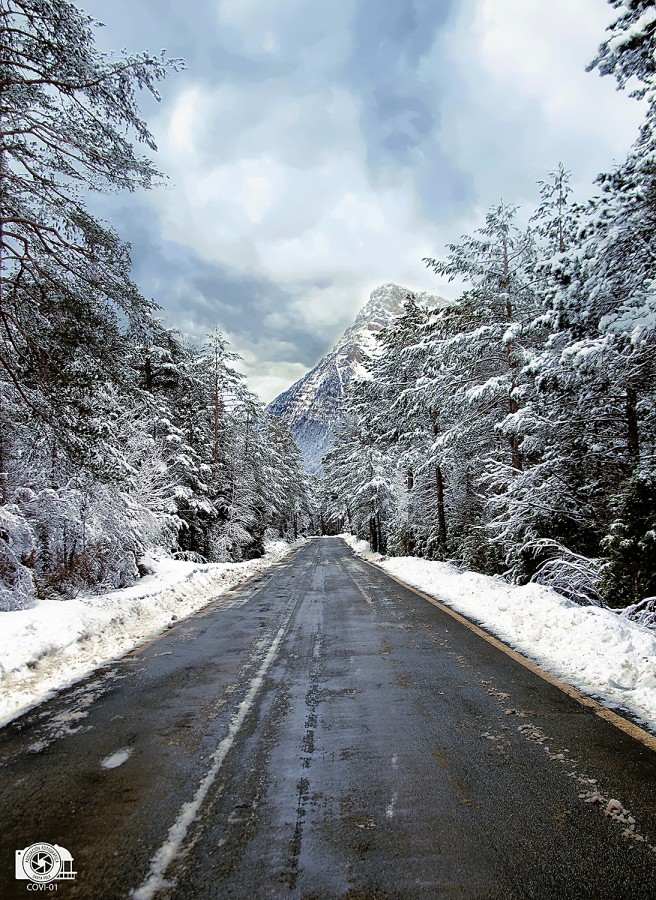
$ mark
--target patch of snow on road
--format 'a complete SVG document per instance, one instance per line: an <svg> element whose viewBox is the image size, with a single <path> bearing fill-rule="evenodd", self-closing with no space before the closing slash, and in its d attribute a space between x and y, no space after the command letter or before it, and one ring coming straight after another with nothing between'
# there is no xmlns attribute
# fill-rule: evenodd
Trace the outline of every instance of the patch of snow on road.
<svg viewBox="0 0 656 900"><path fill-rule="evenodd" d="M374 562L392 575L432 596L466 616L561 679L598 698L607 706L626 710L656 732L656 635L646 627L608 609L580 606L548 588L534 584L516 586L504 580L469 571L461 572L450 564L409 557L386 558L371 552L367 543L348 535L340 535L360 557Z"/></svg>
<svg viewBox="0 0 656 900"><path fill-rule="evenodd" d="M132 748L124 748L112 754L101 761L101 768L109 770L117 768L127 761L132 753Z"/></svg>
<svg viewBox="0 0 656 900"><path fill-rule="evenodd" d="M153 572L133 586L101 595L83 595L67 600L44 599L31 609L0 613L0 727L62 688L79 680L96 669L125 654L161 632L174 622L182 620L252 576L265 570L285 557L292 548L285 541L276 541L267 545L264 558L239 563L203 564L174 560L165 556L152 555L145 561Z"/></svg>
<svg viewBox="0 0 656 900"><path fill-rule="evenodd" d="M390 801L386 809L386 817L390 822L394 817L395 813L395 809L398 797L398 793L394 792Z"/></svg>
<svg viewBox="0 0 656 900"><path fill-rule="evenodd" d="M40 722L42 736L40 740L29 746L27 751L37 754L59 739L85 731L89 728L80 724L84 719L88 718L93 703L106 692L111 681L116 677L115 673L108 672L102 680L95 680L88 683L70 695L68 707L55 715L45 714L38 714L37 718Z"/></svg>

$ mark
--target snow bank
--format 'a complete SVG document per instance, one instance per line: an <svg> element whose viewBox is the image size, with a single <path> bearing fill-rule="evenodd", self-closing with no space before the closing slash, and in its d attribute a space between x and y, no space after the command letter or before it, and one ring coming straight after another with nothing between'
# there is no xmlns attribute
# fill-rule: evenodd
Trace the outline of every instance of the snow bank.
<svg viewBox="0 0 656 900"><path fill-rule="evenodd" d="M470 572L461 572L449 564L408 557L386 558L370 552L367 543L347 535L341 535L357 554L376 563L389 573L433 596L477 623L561 679L598 698L608 707L624 709L652 729L656 731L656 635L645 627L607 609L579 606L548 588L537 585L515 586L501 579Z"/></svg>
<svg viewBox="0 0 656 900"><path fill-rule="evenodd" d="M241 582L281 560L292 548L282 540L267 544L264 558L240 563L200 564L153 556L145 560L154 573L143 578L134 586L101 595L86 595L67 600L43 600L30 609L0 613L0 726L40 702L55 691L83 677L95 669L128 652L162 631L174 618L183 619Z"/></svg>

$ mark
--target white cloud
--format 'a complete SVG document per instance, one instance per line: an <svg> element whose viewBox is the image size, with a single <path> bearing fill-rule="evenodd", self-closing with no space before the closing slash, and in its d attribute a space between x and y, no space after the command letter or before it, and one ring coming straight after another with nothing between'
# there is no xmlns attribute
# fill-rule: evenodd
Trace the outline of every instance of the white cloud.
<svg viewBox="0 0 656 900"><path fill-rule="evenodd" d="M321 5L310 3L304 0L217 0L217 14L221 33L230 38L230 44L242 52L272 58L293 58L297 62L306 60L310 69L320 72L327 65L333 65L348 55L351 39L351 21L356 0L333 0L329 3Z"/></svg>
<svg viewBox="0 0 656 900"><path fill-rule="evenodd" d="M201 124L203 96L198 87L193 86L178 95L170 113L167 130L170 151L177 156L188 159L194 156L195 145L194 138Z"/></svg>
<svg viewBox="0 0 656 900"><path fill-rule="evenodd" d="M551 0L547 3L527 3L520 0L480 0L480 12L475 24L480 50L480 62L492 78L512 92L531 99L539 104L549 125L561 131L570 128L597 137L613 152L622 153L626 150L627 136L633 134L641 115L640 109L615 91L615 81L609 78L601 79L597 73L585 73L585 67L594 57L611 16L607 0Z"/></svg>
<svg viewBox="0 0 656 900"><path fill-rule="evenodd" d="M273 400L276 396L302 377L307 371L307 367L301 363L281 361L271 361L268 357L271 353L272 347L255 346L251 343L245 344L239 336L228 333L227 337L231 346L242 358L235 363L235 368L247 376L249 388L256 393L266 402Z"/></svg>
<svg viewBox="0 0 656 900"><path fill-rule="evenodd" d="M271 279L294 299L267 321L278 332L288 320L326 334L353 317L373 287L387 280L452 297L455 289L426 271L421 257L442 255L446 243L481 225L487 207L499 199L531 203L538 194L534 183L561 159L587 193L594 175L625 154L641 119L637 104L615 92L613 82L585 72L610 18L606 0L466 0L448 33L443 31L418 68L417 81L434 85L435 147L465 176L470 195L459 204L450 198L448 216L437 202L429 212L420 191L430 164L430 141L416 154L417 166L372 170L359 93L334 67L348 55L352 41L353 0L341 0L317 14L302 0L272 4L267 0L222 0L216 5L220 29L234 39L235 50L258 57L275 56L289 67L254 80L232 83L191 82L153 125L161 150L159 163L176 188L152 194L165 238L191 246L204 258L248 276ZM252 382L265 392L300 374L298 362L270 363L268 373L261 372L261 358L242 347Z"/></svg>
<svg viewBox="0 0 656 900"><path fill-rule="evenodd" d="M424 290L436 285L422 265L420 245L436 245L436 225L422 221L407 173L391 173L382 187L373 185L367 168L367 149L361 133L358 103L346 90L327 86L322 93L313 92L299 97L279 96L260 106L255 101L256 88L248 86L203 90L197 85L180 96L159 131L161 163L176 185L175 194L168 191L155 195L166 239L189 243L208 260L272 279L296 292L299 284L315 280L335 282L336 287L309 289L296 304L295 312L304 322L329 324L353 314L366 299L362 288L391 280L416 283ZM203 145L212 130L230 134L225 144L218 138L211 155ZM184 140L179 131L188 124L192 147L184 155L178 151ZM305 147L301 160L292 148ZM251 116L254 105L260 115Z"/></svg>
<svg viewBox="0 0 656 900"><path fill-rule="evenodd" d="M589 194L594 176L624 156L643 116L638 104L616 91L614 80L584 71L604 37L604 28L613 15L604 0L469 0L448 35L441 35L420 69L425 78L438 57L448 56L452 80L443 111L439 141L449 157L457 158L468 173L476 199L475 217L499 198L531 203L535 195L534 182L561 161L571 170L582 197Z"/></svg>

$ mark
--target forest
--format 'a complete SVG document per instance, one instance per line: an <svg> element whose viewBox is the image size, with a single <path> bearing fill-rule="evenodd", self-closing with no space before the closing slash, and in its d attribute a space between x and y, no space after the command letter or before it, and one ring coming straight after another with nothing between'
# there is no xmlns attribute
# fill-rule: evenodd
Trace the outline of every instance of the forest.
<svg viewBox="0 0 656 900"><path fill-rule="evenodd" d="M201 346L189 343L159 320L157 302L144 298L130 277L130 249L108 223L93 215L93 192L146 189L162 179L151 159L155 143L139 112L136 95L145 90L158 99L157 83L184 63L148 53L105 55L94 46L94 21L66 0L1 0L0 121L1 228L0 246L0 610L23 608L46 596L64 599L84 589L106 590L128 584L144 572L139 561L147 547L161 546L178 558L205 561L232 561L261 555L266 532L294 536L309 512L305 477L298 452L284 424L266 414L262 402L248 390L222 334L215 330Z"/></svg>
<svg viewBox="0 0 656 900"><path fill-rule="evenodd" d="M355 383L347 402L347 417L324 464L323 510L327 521L369 540L373 550L392 555L412 555L453 562L461 567L551 587L582 604L603 604L618 607L647 602L656 595L656 390L654 366L656 343L656 298L654 276L656 256L656 78L654 57L656 10L650 0L610 0L617 19L588 69L617 79L617 87L644 104L645 120L625 160L597 177L597 192L586 202L573 202L569 171L561 163L537 186L535 208L528 212L504 201L492 207L476 232L449 246L443 258L423 260L434 272L465 285L459 300L440 311L427 310L409 294L404 315L379 334L379 346L368 362L369 376Z"/></svg>

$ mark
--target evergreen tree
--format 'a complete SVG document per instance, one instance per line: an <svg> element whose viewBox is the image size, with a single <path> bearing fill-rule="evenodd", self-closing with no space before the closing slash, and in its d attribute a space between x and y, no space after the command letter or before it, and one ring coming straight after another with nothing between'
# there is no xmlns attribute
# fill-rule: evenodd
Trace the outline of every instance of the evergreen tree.
<svg viewBox="0 0 656 900"><path fill-rule="evenodd" d="M110 227L93 218L84 200L88 191L147 188L159 174L148 158L136 156L128 132L152 149L155 144L137 108L136 93L144 88L157 97L156 83L180 63L144 53L113 58L98 52L93 41L93 21L67 0L0 0L0 173L2 184L0 203L0 269L3 285L0 313L0 368L19 403L67 440L99 373L115 374L121 339L121 321L128 320L135 329L147 330L151 308L129 278L129 251Z"/></svg>

